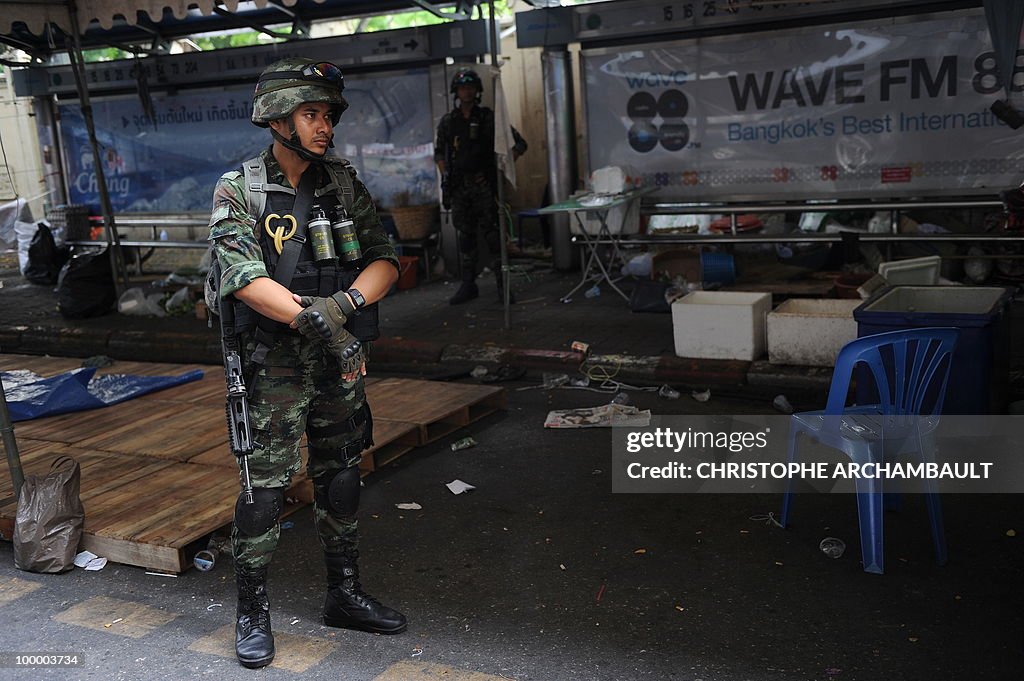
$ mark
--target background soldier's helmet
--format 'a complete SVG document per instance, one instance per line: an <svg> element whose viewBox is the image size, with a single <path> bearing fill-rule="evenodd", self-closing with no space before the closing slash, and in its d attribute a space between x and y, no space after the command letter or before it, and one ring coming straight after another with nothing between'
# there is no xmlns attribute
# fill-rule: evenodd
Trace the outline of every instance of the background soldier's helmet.
<svg viewBox="0 0 1024 681"><path fill-rule="evenodd" d="M453 94L457 94L457 88L466 85L471 85L476 87L478 96L483 93L483 84L481 78L474 70L466 68L456 72L451 82L450 91Z"/></svg>
<svg viewBox="0 0 1024 681"><path fill-rule="evenodd" d="M340 68L327 62L318 62L303 58L290 58L276 62L263 71L255 88L251 120L257 126L267 128L270 121L287 117L301 104L307 102L323 102L333 105L333 124L337 125L341 115L349 105L342 95L344 81Z"/></svg>

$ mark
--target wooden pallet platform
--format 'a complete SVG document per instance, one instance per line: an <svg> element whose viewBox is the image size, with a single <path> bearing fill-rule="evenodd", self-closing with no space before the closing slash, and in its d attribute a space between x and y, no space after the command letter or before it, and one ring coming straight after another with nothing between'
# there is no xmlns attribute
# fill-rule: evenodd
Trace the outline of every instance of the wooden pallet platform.
<svg viewBox="0 0 1024 681"><path fill-rule="evenodd" d="M378 422L397 421L417 424L418 444L423 445L432 442L492 413L506 407L506 393L501 387L436 382L397 378L387 378L366 386L367 399L373 408L375 426Z"/></svg>
<svg viewBox="0 0 1024 681"><path fill-rule="evenodd" d="M15 430L25 475L45 474L56 457L67 454L78 460L82 473L81 496L87 517L81 547L120 563L175 573L187 570L200 540L231 521L239 487L236 461L228 449L224 417L223 373L219 366L119 362L98 372L143 375L177 375L196 368L205 370L204 379L157 392L110 407L16 423ZM423 443L431 442L506 405L502 388L401 379L373 378L366 379L367 398L373 408L375 446L364 453L360 469L364 477ZM0 370L28 369L46 378L81 366L78 359L0 354ZM0 465L0 538L10 539L16 507L8 469ZM296 475L287 493L286 515L312 501L312 486L304 475Z"/></svg>

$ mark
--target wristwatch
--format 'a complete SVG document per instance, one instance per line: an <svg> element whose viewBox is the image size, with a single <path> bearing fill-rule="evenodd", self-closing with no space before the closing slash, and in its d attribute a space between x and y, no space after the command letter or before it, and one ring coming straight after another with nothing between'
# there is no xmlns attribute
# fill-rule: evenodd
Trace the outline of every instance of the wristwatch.
<svg viewBox="0 0 1024 681"><path fill-rule="evenodd" d="M359 290L354 288L350 288L346 291L352 299L356 309L359 309L366 305L366 300Z"/></svg>

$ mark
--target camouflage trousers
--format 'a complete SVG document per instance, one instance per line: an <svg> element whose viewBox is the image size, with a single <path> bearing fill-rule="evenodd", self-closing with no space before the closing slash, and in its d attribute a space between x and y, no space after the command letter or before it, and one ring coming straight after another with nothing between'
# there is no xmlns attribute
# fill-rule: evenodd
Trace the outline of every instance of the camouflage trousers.
<svg viewBox="0 0 1024 681"><path fill-rule="evenodd" d="M352 428L352 419L362 411L365 399L362 377L352 382L342 382L340 366L332 356L325 354L321 345L313 343L300 336L282 335L268 354L266 363L257 371L249 385L249 409L254 450L248 461L253 487L286 489L302 464L301 436L306 433L309 446L306 470L310 481L325 476L326 481L339 471L358 465L362 447L351 444L361 442L367 421ZM320 542L325 552L338 553L357 547L358 529L356 515L335 516L317 500L314 504L314 519ZM240 533L236 524L231 533L236 565L244 569L257 569L269 565L280 537L280 523L256 537ZM254 346L250 343L245 352L247 359Z"/></svg>
<svg viewBox="0 0 1024 681"><path fill-rule="evenodd" d="M468 273L477 274L479 258L478 234L482 233L489 252L488 265L492 265L500 252L500 236L498 228L495 193L490 183L484 180L478 182L471 178L466 178L454 184L451 203L453 224L459 235L460 262L464 278Z"/></svg>

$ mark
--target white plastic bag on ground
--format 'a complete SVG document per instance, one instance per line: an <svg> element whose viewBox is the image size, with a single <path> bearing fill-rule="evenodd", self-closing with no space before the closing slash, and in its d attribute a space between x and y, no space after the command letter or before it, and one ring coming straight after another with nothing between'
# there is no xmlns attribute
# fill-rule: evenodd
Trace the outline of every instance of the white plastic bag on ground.
<svg viewBox="0 0 1024 681"><path fill-rule="evenodd" d="M32 240L38 230L38 224L35 222L26 222L16 221L14 225L14 229L17 241L17 245L19 262L19 269L23 276L28 265L28 252Z"/></svg>

